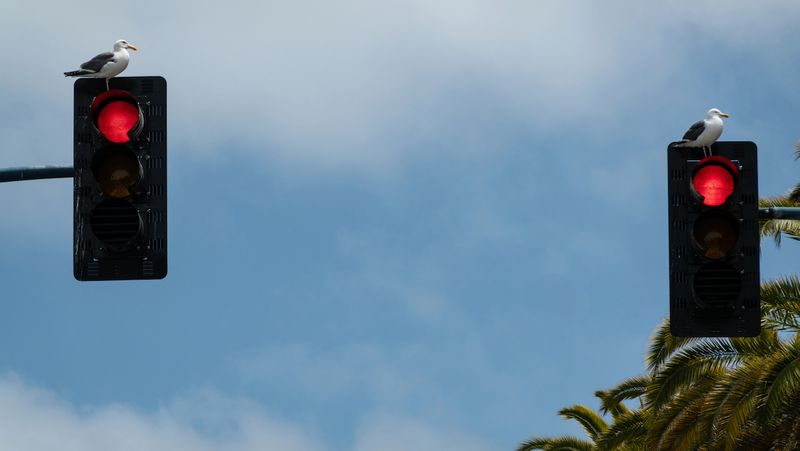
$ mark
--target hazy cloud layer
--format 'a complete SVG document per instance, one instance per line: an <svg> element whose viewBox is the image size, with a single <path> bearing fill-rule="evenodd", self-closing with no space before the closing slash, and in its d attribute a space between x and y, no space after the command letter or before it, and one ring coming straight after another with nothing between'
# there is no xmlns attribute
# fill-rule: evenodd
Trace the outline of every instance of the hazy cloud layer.
<svg viewBox="0 0 800 451"><path fill-rule="evenodd" d="M155 412L144 413L123 405L110 405L95 407L74 406L50 392L27 384L17 377L5 376L0 381L0 448L33 451L103 451L126 450L172 451L176 450L199 451L234 450L325 450L323 446L300 427L268 417L261 409L246 401L229 399L210 393L203 393L174 401Z"/></svg>
<svg viewBox="0 0 800 451"><path fill-rule="evenodd" d="M124 405L75 406L51 392L31 385L13 375L0 376L0 448L31 451L110 451L137 450L160 451L266 451L326 451L332 449L320 443L311 426L293 424L270 416L248 400L228 398L212 392L199 392L173 400L154 412L143 412ZM491 449L463 431L439 428L406 417L382 413L366 415L354 433L352 451L398 450L405 449L438 451L444 449L458 449L475 451Z"/></svg>
<svg viewBox="0 0 800 451"><path fill-rule="evenodd" d="M592 130L592 122L607 132L620 110L650 95L684 104L695 112L693 72L700 62L692 60L695 45L759 55L764 47L779 42L797 20L799 6L792 2L671 2L667 5L631 5L628 1L597 4L589 2L391 1L378 3L354 0L333 3L309 0L296 2L177 2L168 6L155 2L142 2L132 9L119 2L83 2L81 9L64 3L44 7L9 3L0 8L0 39L17 44L0 50L7 67L31 70L23 76L3 77L1 116L19 120L3 121L3 136L23 157L14 159L5 151L0 163L40 159L69 160L71 82L60 75L124 36L141 47L126 74L163 74L170 82L171 143L180 154L222 158L235 149L267 161L302 165L313 168L341 167L385 171L432 152L462 155L495 151L505 145L502 124L522 125L532 133L547 132L563 121ZM27 136L35 136L33 149L28 148ZM92 24L77 33L76 23Z"/></svg>

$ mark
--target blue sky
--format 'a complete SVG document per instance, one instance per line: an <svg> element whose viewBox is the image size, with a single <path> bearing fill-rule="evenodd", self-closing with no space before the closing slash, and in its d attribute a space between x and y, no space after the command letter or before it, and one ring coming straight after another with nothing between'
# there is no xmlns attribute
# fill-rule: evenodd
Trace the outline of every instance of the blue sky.
<svg viewBox="0 0 800 451"><path fill-rule="evenodd" d="M71 183L66 179L0 185L3 292L0 319L0 449L59 450L492 450L509 449L530 436L580 432L555 414L559 408L579 402L596 407L592 393L641 372L648 336L667 312L666 146L714 106L730 114L722 139L758 143L761 195L778 195L798 181L792 150L796 139L799 5L789 1L677 1L664 5L577 1L342 1L334 3L303 0L295 2L98 2L0 5L0 57L5 63L0 85L0 167L72 163L72 80L60 76L122 37L139 47L125 75L162 75L169 83L169 276L161 282L78 283L72 277ZM762 277L791 273L799 253L788 240L778 252L769 242L762 249Z"/></svg>

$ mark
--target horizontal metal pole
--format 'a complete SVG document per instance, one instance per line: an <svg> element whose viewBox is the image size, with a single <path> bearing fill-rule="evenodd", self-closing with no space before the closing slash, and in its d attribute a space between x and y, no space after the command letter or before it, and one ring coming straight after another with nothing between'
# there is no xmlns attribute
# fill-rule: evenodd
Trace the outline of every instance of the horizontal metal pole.
<svg viewBox="0 0 800 451"><path fill-rule="evenodd" d="M759 208L759 214L761 219L779 219L796 220L800 220L800 207L770 207L766 208Z"/></svg>
<svg viewBox="0 0 800 451"><path fill-rule="evenodd" d="M29 180L39 179L60 178L72 178L74 173L73 167L51 166L43 167L21 167L0 169L0 182L9 182Z"/></svg>

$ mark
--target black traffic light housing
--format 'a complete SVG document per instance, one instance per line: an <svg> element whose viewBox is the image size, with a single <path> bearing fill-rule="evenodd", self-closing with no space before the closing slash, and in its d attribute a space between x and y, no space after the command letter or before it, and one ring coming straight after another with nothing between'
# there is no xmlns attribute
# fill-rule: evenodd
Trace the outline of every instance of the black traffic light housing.
<svg viewBox="0 0 800 451"><path fill-rule="evenodd" d="M759 262L757 148L753 142L717 142L712 146L712 157L705 157L701 148L668 146L668 159L670 322L672 335L680 337L730 337L755 336L760 333Z"/></svg>
<svg viewBox="0 0 800 451"><path fill-rule="evenodd" d="M165 277L167 272L167 105L166 80L161 77L119 77L111 80L112 89L106 90L105 79L76 79L74 90L74 276L79 281L104 280L158 279Z"/></svg>

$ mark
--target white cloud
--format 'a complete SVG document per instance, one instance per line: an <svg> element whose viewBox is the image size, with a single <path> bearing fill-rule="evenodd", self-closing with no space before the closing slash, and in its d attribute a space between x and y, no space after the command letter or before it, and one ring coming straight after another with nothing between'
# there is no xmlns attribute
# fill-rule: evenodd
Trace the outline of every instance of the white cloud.
<svg viewBox="0 0 800 451"><path fill-rule="evenodd" d="M0 379L0 449L35 451L118 451L137 450L160 451L205 451L252 450L309 451L326 449L307 429L268 416L258 407L248 401L231 399L210 393L199 393L176 401L153 412L142 412L123 405L108 405L97 407L77 407L49 391L29 385L16 376L5 376Z"/></svg>
<svg viewBox="0 0 800 451"><path fill-rule="evenodd" d="M224 158L232 148L246 148L248 157L318 168L344 167L384 172L430 152L452 152L454 157L489 151L503 145L503 137L486 124L491 120L516 122L532 132L555 129L559 121L588 124L586 118L613 118L622 106L635 102L643 92L661 91L665 99L674 94L676 77L692 73L693 48L698 39L709 38L716 46L764 56L765 44L777 43L797 21L800 8L792 1L746 2L681 1L660 5L631 6L630 2L595 3L583 1L544 2L467 0L370 2L366 0L275 2L176 2L169 5L147 1L133 9L122 2L84 2L80 5L52 2L47 5L9 2L0 7L0 39L10 44L0 50L7 67L31 69L36 72L6 74L3 96L18 96L37 107L26 112L23 126L5 124L1 131L7 141L19 143L20 164L32 157L62 161L69 153L71 88L59 75L123 36L141 47L127 74L164 74L170 82L170 141L186 157ZM41 130L34 149L24 149L24 137ZM78 23L91 23L91 33L76 33ZM691 95L677 101L692 103ZM33 57L44 50L48 58Z"/></svg>
<svg viewBox="0 0 800 451"><path fill-rule="evenodd" d="M230 398L211 391L201 391L176 399L155 411L147 412L118 404L99 406L77 406L48 390L33 386L14 375L0 376L0 449L34 451L176 451L327 451L335 448L322 442L312 428L272 417L256 404L248 400ZM481 439L444 423L435 425L421 419L393 413L366 413L353 432L353 451L390 451L403 449L426 450L456 449L474 451L490 449Z"/></svg>

